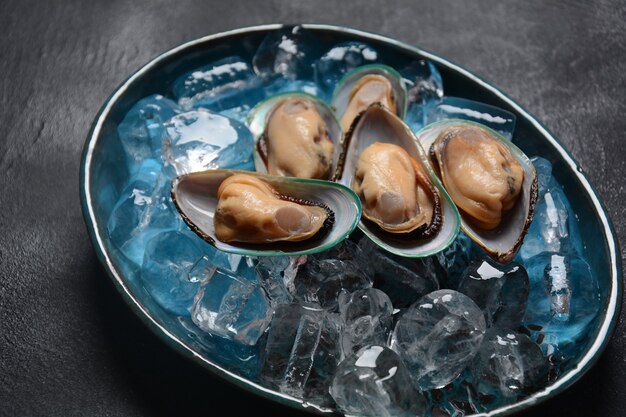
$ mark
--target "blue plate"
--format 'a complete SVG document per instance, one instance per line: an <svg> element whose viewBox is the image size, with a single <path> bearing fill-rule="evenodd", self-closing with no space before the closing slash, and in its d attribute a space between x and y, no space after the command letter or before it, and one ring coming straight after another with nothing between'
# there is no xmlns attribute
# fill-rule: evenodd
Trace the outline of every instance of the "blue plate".
<svg viewBox="0 0 626 417"><path fill-rule="evenodd" d="M126 176L124 156L115 129L132 105L140 99L152 94L168 95L177 77L208 62L230 55L238 55L249 60L268 32L280 29L283 25L268 25L240 29L209 36L186 43L156 57L127 79L106 102L93 123L84 148L81 165L80 191L84 217L97 254L117 288L135 313L164 341L182 354L218 376L261 396L311 412L324 412L319 408L263 387L249 379L250 375L241 375L227 365L232 358L248 354L232 342L202 333L190 323L162 310L141 285L136 267L132 267L107 240L106 222L121 191L116 185ZM602 298L601 314L576 365L562 375L551 385L517 403L491 411L490 416L504 416L526 409L559 393L581 378L598 359L608 342L617 321L622 294L621 260L615 233L604 207L579 166L554 136L523 108L493 86L464 69L436 55L385 37L345 28L314 24L304 25L317 39L321 48L328 48L339 42L360 41L370 45L379 51L383 62L398 69L413 60L428 59L435 63L442 75L447 95L479 101L505 109L518 116L514 141L528 155L540 155L553 163L553 174L564 189L577 216L584 243L584 255L598 279Z"/></svg>

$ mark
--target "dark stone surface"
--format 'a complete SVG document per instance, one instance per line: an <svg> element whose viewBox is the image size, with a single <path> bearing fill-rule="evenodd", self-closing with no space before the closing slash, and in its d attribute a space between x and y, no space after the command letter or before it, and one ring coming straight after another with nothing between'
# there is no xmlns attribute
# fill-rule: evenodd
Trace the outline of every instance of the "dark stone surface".
<svg viewBox="0 0 626 417"><path fill-rule="evenodd" d="M78 195L79 156L90 124L104 100L134 70L159 53L193 38L234 28L272 22L316 22L343 25L391 36L447 57L497 85L540 119L578 160L605 203L622 243L626 236L624 176L626 165L623 137L626 132L626 4L620 0L544 2L540 0L463 2L450 0L420 4L410 1L312 1L115 1L4 1L0 1L0 239L0 416L100 416L213 415L230 406L229 415L297 415L295 411L272 404L223 383L174 352L143 326L116 292L97 260L83 224ZM622 322L599 363L575 386L526 415L541 416L597 417L622 415L626 406L626 328Z"/></svg>

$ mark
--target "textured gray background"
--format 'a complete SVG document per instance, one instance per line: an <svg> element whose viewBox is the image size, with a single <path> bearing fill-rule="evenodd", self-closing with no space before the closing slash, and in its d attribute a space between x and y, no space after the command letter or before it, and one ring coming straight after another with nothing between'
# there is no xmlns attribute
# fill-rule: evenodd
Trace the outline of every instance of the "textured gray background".
<svg viewBox="0 0 626 417"><path fill-rule="evenodd" d="M104 100L129 74L156 55L192 38L244 26L277 22L313 22L343 25L387 35L445 56L495 84L539 118L563 143L580 163L606 205L622 243L626 236L624 176L626 172L623 144L626 127L626 4L616 0L589 1L567 0L552 4L542 1L374 1L358 4L354 1L133 1L0 1L0 327L0 416L102 416L217 415L225 405L233 410L226 415L297 415L294 411L261 400L221 382L180 357L149 332L128 309L99 266L83 224L78 195L79 156L91 122ZM535 416L623 416L625 408L626 329L622 323L597 366L570 390L527 414Z"/></svg>

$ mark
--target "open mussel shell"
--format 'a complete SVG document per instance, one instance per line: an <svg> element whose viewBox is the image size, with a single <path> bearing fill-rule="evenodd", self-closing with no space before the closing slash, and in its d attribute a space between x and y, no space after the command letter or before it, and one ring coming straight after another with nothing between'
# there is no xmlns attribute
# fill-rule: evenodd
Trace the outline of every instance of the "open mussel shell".
<svg viewBox="0 0 626 417"><path fill-rule="evenodd" d="M396 105L396 115L403 119L406 114L408 102L407 97L407 91L401 75L393 68L380 64L371 64L358 67L346 74L337 84L333 93L331 103L339 120L341 120L345 112L348 107L353 89L362 78L371 75L380 75L386 78L391 84Z"/></svg>
<svg viewBox="0 0 626 417"><path fill-rule="evenodd" d="M537 196L537 178L535 169L529 158L517 147L497 132L479 123L457 119L451 119L433 123L420 130L416 135L423 148L429 150L441 132L452 127L465 125L478 127L485 130L510 150L512 155L520 164L524 172L524 177L519 197L512 209L504 213L500 224L493 230L482 229L471 223L467 215L461 211L461 227L465 233L489 255L495 260L502 263L510 262L523 242L524 237L532 220Z"/></svg>
<svg viewBox="0 0 626 417"><path fill-rule="evenodd" d="M383 249L400 256L415 258L429 256L443 250L453 242L459 232L460 220L458 211L429 164L426 153L419 144L410 128L398 117L382 106L374 104L359 115L346 135L337 173L335 180L347 187L352 187L358 161L361 154L367 147L376 142L389 143L402 147L416 162L420 164L430 181L439 192L440 204L441 227L435 235L424 239L411 239L385 232L372 222L362 219L359 223L359 228L374 242Z"/></svg>
<svg viewBox="0 0 626 417"><path fill-rule="evenodd" d="M326 250L346 239L356 227L361 215L360 201L353 191L339 184L320 180L270 176L254 172L224 169L196 172L180 176L173 180L171 192L173 200L181 216L194 232L219 250L240 255L259 256L300 255L315 253ZM218 201L217 191L221 183L227 178L236 174L244 174L257 177L271 186L281 195L297 200L323 204L332 212L334 219L332 226L322 234L301 242L279 242L258 244L232 243L221 242L216 236L214 221Z"/></svg>
<svg viewBox="0 0 626 417"><path fill-rule="evenodd" d="M342 137L342 133L339 123L330 107L323 101L317 97L306 93L296 92L287 92L275 95L257 104L250 112L248 116L248 125L255 139L255 145L254 160L256 171L262 173L267 173L268 171L266 160L259 148L263 146L268 146L262 142L270 140L267 136L267 125L272 112L284 101L290 99L300 99L313 103L325 124L327 134L333 144L334 148L330 171L327 179L331 179L336 169L340 151L340 144Z"/></svg>

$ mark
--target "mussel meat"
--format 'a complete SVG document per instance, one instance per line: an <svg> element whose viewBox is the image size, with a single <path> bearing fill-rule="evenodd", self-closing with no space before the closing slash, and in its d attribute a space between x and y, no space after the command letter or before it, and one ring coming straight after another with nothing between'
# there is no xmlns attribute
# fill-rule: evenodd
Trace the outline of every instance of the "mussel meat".
<svg viewBox="0 0 626 417"><path fill-rule="evenodd" d="M532 220L537 196L537 176L534 166L525 154L512 143L493 130L481 124L457 119L450 119L430 124L417 133L417 139L429 152L430 162L461 214L461 227L470 238L496 261L503 263L511 262L522 242Z"/></svg>
<svg viewBox="0 0 626 417"><path fill-rule="evenodd" d="M379 74L367 74L358 80L352 88L348 97L348 105L341 118L341 125L342 131L347 132L357 115L362 112L374 103L379 103L393 113L397 113L397 105L392 85L388 78Z"/></svg>
<svg viewBox="0 0 626 417"><path fill-rule="evenodd" d="M220 185L217 192L218 201L214 219L215 230L217 238L223 242L264 243L283 241L297 242L309 239L331 226L334 216L329 208L320 203L296 199L281 195L267 183L257 177L243 174L236 174L224 180Z"/></svg>
<svg viewBox="0 0 626 417"><path fill-rule="evenodd" d="M441 176L444 186L459 209L464 212L473 224L483 229L492 230L500 225L503 214L511 209L518 199L524 178L524 171L521 165L506 146L480 127L469 125L463 125L442 130L430 149L430 155Z"/></svg>
<svg viewBox="0 0 626 417"><path fill-rule="evenodd" d="M400 146L390 143L374 142L363 151L358 160L352 186L353 190L361 199L363 207L363 216L388 232L402 234L413 233L422 237L427 237L436 232L441 226L441 205L439 192L430 181L419 163L414 159Z"/></svg>
<svg viewBox="0 0 626 417"><path fill-rule="evenodd" d="M326 123L313 102L303 97L291 97L280 101L267 116L265 132L258 142L257 147L266 165L269 175L291 176L302 178L328 179L331 175L334 147L333 142L330 137Z"/></svg>
<svg viewBox="0 0 626 417"><path fill-rule="evenodd" d="M334 175L338 162L342 133L337 120L331 108L322 99L302 92L287 92L272 96L256 105L248 114L248 125L255 139L254 161L257 172L278 176L311 179L331 180Z"/></svg>
<svg viewBox="0 0 626 417"><path fill-rule="evenodd" d="M374 103L357 116L342 145L343 149L336 173L336 180L345 186L350 187L360 199L363 210L362 218L359 227L370 239L382 248L397 255L407 257L422 257L434 254L451 244L459 231L459 216L458 211L429 164L427 156L409 127L395 114L379 103Z"/></svg>

